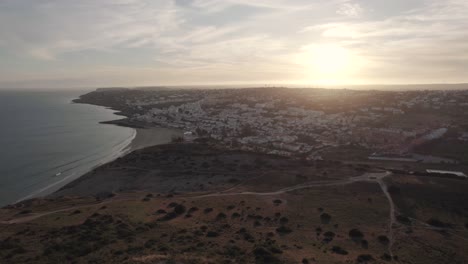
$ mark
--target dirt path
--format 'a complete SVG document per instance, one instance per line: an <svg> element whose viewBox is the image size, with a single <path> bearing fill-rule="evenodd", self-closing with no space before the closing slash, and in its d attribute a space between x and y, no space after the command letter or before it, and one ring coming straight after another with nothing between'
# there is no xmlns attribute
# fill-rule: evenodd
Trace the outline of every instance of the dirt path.
<svg viewBox="0 0 468 264"><path fill-rule="evenodd" d="M395 206L392 197L388 191L386 183L384 182L384 178L389 176L392 174L389 172L385 172L383 173L367 173L361 176L355 177L350 178L346 180L334 181L322 181L312 182L295 186L290 187L271 192L251 192L229 193L225 193L221 192L191 197L194 198L221 197L232 196L244 195L267 196L278 195L297 190L326 186L330 186L345 185L353 183L362 181L373 182L377 182L381 188L389 203L389 215L388 236L389 240L388 251L393 260L394 255L393 254L394 234L393 229L396 222L395 210Z"/></svg>
<svg viewBox="0 0 468 264"><path fill-rule="evenodd" d="M45 216L57 213L75 210L86 207L100 206L111 203L117 201L125 201L135 199L133 198L118 197L114 197L107 200L100 202L96 203L86 204L76 206L68 207L51 211L49 211L38 213L32 213L26 216L19 218L12 219L3 221L0 221L0 224L6 224L4 225L26 223L37 219Z"/></svg>
<svg viewBox="0 0 468 264"><path fill-rule="evenodd" d="M389 218L390 218L389 224L388 237L389 239L388 250L391 257L393 260L394 255L393 254L394 234L394 233L393 229L396 222L395 210L395 206L392 198L389 192L386 184L384 181L384 177L380 178L378 178L377 181L383 192L387 198L388 201L390 206Z"/></svg>
<svg viewBox="0 0 468 264"><path fill-rule="evenodd" d="M250 195L267 196L283 194L289 192L311 188L326 186L330 186L345 185L361 181L372 181L374 182L389 175L387 171L386 173L377 173L371 174L367 173L361 176L349 178L345 180L329 181L318 181L306 183L281 189L273 192L236 192L230 193L225 191L233 190L234 186L221 192L207 194L196 196L187 196L193 198L220 197L225 196ZM68 207L52 211L33 214L23 217L4 221L0 221L0 224L17 224L29 222L48 215L74 210L85 207L103 205L119 200L130 200L133 198L125 198L125 196L120 195L99 203ZM391 211L394 211L392 201L391 206Z"/></svg>

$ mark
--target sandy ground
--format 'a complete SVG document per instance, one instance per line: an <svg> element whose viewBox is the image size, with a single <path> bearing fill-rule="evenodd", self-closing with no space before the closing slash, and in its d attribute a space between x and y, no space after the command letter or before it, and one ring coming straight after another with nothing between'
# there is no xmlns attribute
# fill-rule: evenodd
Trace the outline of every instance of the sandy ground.
<svg viewBox="0 0 468 264"><path fill-rule="evenodd" d="M183 136L183 132L179 130L174 129L160 128L147 128L145 129L137 128L136 131L137 132L135 137L129 146L127 147L126 152L129 153L141 149L152 146L164 144L171 142L173 136Z"/></svg>

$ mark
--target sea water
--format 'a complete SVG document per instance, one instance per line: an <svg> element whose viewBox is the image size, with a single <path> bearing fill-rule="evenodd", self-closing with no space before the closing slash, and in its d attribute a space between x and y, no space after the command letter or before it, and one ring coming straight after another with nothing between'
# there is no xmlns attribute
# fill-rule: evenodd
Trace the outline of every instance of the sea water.
<svg viewBox="0 0 468 264"><path fill-rule="evenodd" d="M102 107L83 104L75 104L71 101L87 91L82 90L44 91L0 91L0 206L35 197L50 194L95 167L119 157L135 136L135 129L103 124L98 122L119 119L113 111Z"/></svg>

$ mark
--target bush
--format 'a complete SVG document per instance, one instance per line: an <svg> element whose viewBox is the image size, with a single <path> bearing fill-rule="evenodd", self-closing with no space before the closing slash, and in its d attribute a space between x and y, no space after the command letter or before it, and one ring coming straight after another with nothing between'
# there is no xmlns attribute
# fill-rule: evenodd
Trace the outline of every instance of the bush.
<svg viewBox="0 0 468 264"><path fill-rule="evenodd" d="M194 207L190 208L188 212L190 214L192 214L200 209L196 208L198 207Z"/></svg>
<svg viewBox="0 0 468 264"><path fill-rule="evenodd" d="M278 228L277 227L276 232L283 235L291 233L292 231L291 229L285 226L282 226Z"/></svg>
<svg viewBox="0 0 468 264"><path fill-rule="evenodd" d="M440 228L451 228L452 226L452 224L443 222L435 218L432 218L428 220L427 223L432 226Z"/></svg>
<svg viewBox="0 0 468 264"><path fill-rule="evenodd" d="M273 203L277 206L279 206L282 202L282 200L278 199L274 200Z"/></svg>
<svg viewBox="0 0 468 264"><path fill-rule="evenodd" d="M392 257L388 254L386 253L382 255L381 258L382 260L387 261L391 261L392 259Z"/></svg>
<svg viewBox="0 0 468 264"><path fill-rule="evenodd" d="M171 208L173 208L177 206L178 204L179 203L172 202L166 207Z"/></svg>
<svg viewBox="0 0 468 264"><path fill-rule="evenodd" d="M347 255L348 253L347 251L342 248L338 246L333 246L332 251L333 253L341 255Z"/></svg>
<svg viewBox="0 0 468 264"><path fill-rule="evenodd" d="M222 213L219 213L216 218L216 220L223 220L227 218L226 214Z"/></svg>
<svg viewBox="0 0 468 264"><path fill-rule="evenodd" d="M181 214L185 213L186 209L185 206L181 205L177 205L174 209L174 211L177 215L181 215Z"/></svg>
<svg viewBox="0 0 468 264"><path fill-rule="evenodd" d="M360 230L356 229L353 229L349 231L349 237L354 240L361 240L364 236L364 235Z"/></svg>
<svg viewBox="0 0 468 264"><path fill-rule="evenodd" d="M368 249L369 245L367 240L362 240L361 243L361 247L365 249Z"/></svg>
<svg viewBox="0 0 468 264"><path fill-rule="evenodd" d="M219 236L219 233L213 231L209 231L209 233L208 231L206 237L212 237L210 238L217 237Z"/></svg>
<svg viewBox="0 0 468 264"><path fill-rule="evenodd" d="M149 239L151 240L146 241L144 245L145 248L151 248L158 243L157 242L157 241L153 239Z"/></svg>
<svg viewBox="0 0 468 264"><path fill-rule="evenodd" d="M178 217L179 216L185 213L186 210L185 206L177 204L174 208L173 211L168 213L164 216L159 219L159 221L168 221Z"/></svg>
<svg viewBox="0 0 468 264"><path fill-rule="evenodd" d="M278 264L282 262L277 258L269 251L262 247L258 247L254 249L253 253L255 257L255 263L258 264Z"/></svg>
<svg viewBox="0 0 468 264"><path fill-rule="evenodd" d="M379 236L378 235L378 240L381 244L386 245L388 245L390 241L389 240L387 236L383 235Z"/></svg>
<svg viewBox="0 0 468 264"><path fill-rule="evenodd" d="M280 224L283 225L287 224L289 221L289 219L285 217L281 217L283 218L280 218Z"/></svg>
<svg viewBox="0 0 468 264"><path fill-rule="evenodd" d="M241 215L238 213L236 212L232 214L231 217L233 219L239 218Z"/></svg>
<svg viewBox="0 0 468 264"><path fill-rule="evenodd" d="M334 237L335 237L335 233L334 233L330 231L329 231L325 233L324 232L324 237L325 237L323 241L323 242L328 243L332 241L333 241Z"/></svg>
<svg viewBox="0 0 468 264"><path fill-rule="evenodd" d="M360 263L366 263L374 260L374 259L371 255L365 254L361 255L360 254L357 258L357 262Z"/></svg>
<svg viewBox="0 0 468 264"><path fill-rule="evenodd" d="M212 212L213 210L213 208L206 208L205 210L204 208L204 213L207 214Z"/></svg>
<svg viewBox="0 0 468 264"><path fill-rule="evenodd" d="M320 215L320 217L322 224L326 224L330 223L331 219L331 216L329 214L325 213L324 213Z"/></svg>

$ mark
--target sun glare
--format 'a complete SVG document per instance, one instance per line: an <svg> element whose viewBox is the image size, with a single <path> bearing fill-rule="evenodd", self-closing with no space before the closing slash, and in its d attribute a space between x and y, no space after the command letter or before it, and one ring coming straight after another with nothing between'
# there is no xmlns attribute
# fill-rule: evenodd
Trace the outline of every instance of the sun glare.
<svg viewBox="0 0 468 264"><path fill-rule="evenodd" d="M314 70L319 73L327 75L334 74L345 74L349 64L349 55L347 51L343 48L337 46L329 45L325 46L319 46L314 49L311 54L312 65Z"/></svg>
<svg viewBox="0 0 468 264"><path fill-rule="evenodd" d="M310 45L304 48L299 60L301 64L305 67L305 73L309 79L317 82L332 83L339 83L347 80L352 72L353 68L351 63L352 61L350 52L346 49L337 45L331 44L323 44L319 45Z"/></svg>

